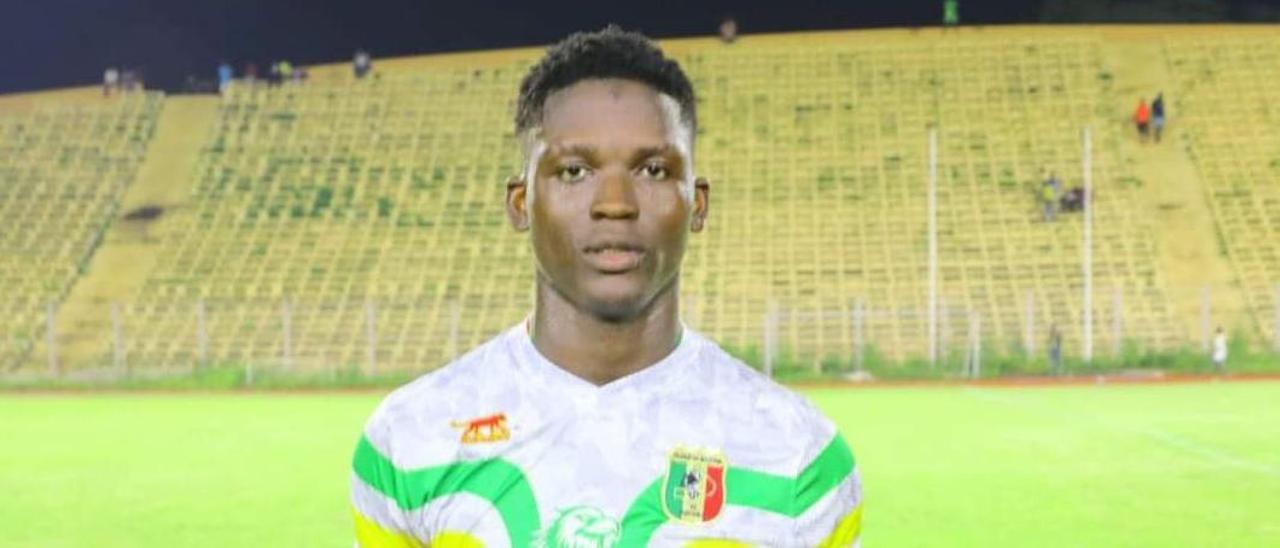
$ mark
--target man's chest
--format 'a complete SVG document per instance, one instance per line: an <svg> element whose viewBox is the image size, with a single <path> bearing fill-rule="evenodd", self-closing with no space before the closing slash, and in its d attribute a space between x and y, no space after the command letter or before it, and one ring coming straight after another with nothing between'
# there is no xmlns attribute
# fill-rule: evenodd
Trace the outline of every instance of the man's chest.
<svg viewBox="0 0 1280 548"><path fill-rule="evenodd" d="M690 416L668 407L654 406L646 416L596 408L587 410L489 413L451 423L456 433L455 468L419 514L421 528L431 536L449 532L472 535L485 545L602 546L635 546L649 543L682 545L699 539L732 538L758 541L790 526L784 518L740 505L756 486L751 484L756 476L744 471L743 464L761 464L760 445L742 443L738 437L727 436L722 419ZM734 492L735 481L741 484L742 493Z"/></svg>

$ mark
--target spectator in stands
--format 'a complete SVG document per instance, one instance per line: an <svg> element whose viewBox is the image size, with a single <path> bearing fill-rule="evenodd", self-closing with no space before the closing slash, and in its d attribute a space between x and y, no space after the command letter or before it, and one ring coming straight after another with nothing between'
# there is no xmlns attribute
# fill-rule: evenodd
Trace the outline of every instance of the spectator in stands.
<svg viewBox="0 0 1280 548"><path fill-rule="evenodd" d="M958 0L943 0L943 26L955 26L959 24L959 13Z"/></svg>
<svg viewBox="0 0 1280 548"><path fill-rule="evenodd" d="M1083 210L1085 197L1084 188L1077 186L1070 189L1062 195L1060 208L1062 212L1078 212Z"/></svg>
<svg viewBox="0 0 1280 548"><path fill-rule="evenodd" d="M1150 119L1150 110L1144 98L1141 98L1133 116L1133 120L1139 133L1140 141L1147 142Z"/></svg>
<svg viewBox="0 0 1280 548"><path fill-rule="evenodd" d="M1162 93L1158 93L1151 106L1152 126L1154 141L1158 144L1161 139L1162 133L1165 123L1165 111Z"/></svg>
<svg viewBox="0 0 1280 548"><path fill-rule="evenodd" d="M103 96L108 97L112 91L119 88L120 72L116 67L109 67L104 71L103 80Z"/></svg>
<svg viewBox="0 0 1280 548"><path fill-rule="evenodd" d="M731 16L727 16L722 21L719 27L719 34L720 38L725 44L729 44L735 42L738 34L738 27L735 19Z"/></svg>
<svg viewBox="0 0 1280 548"><path fill-rule="evenodd" d="M1056 325L1052 324L1050 328L1049 336L1048 355L1050 363L1050 373L1054 375L1060 375L1062 372L1062 353L1061 349L1062 343L1062 336Z"/></svg>
<svg viewBox="0 0 1280 548"><path fill-rule="evenodd" d="M217 69L218 83L218 90L220 94L225 94L233 79L234 75L234 71L230 63L225 60L223 60L219 65Z"/></svg>
<svg viewBox="0 0 1280 548"><path fill-rule="evenodd" d="M1213 366L1215 373L1225 373L1225 366L1228 355L1228 340L1223 328L1219 325L1212 341L1212 356Z"/></svg>
<svg viewBox="0 0 1280 548"><path fill-rule="evenodd" d="M120 80L120 89L126 93L131 93L140 87L140 77L137 69L127 68L121 71Z"/></svg>
<svg viewBox="0 0 1280 548"><path fill-rule="evenodd" d="M268 86L278 86L282 81L283 77L280 71L281 67L281 62L277 61L277 62L270 64L268 72L267 81Z"/></svg>
<svg viewBox="0 0 1280 548"><path fill-rule="evenodd" d="M1045 222L1054 220L1056 216L1058 199L1061 189L1061 183L1053 171L1049 171L1049 176L1044 182L1041 189L1041 199L1043 207L1043 214Z"/></svg>
<svg viewBox="0 0 1280 548"><path fill-rule="evenodd" d="M353 59L353 68L354 76L358 79L364 78L371 70L371 56L365 49L361 48L355 52Z"/></svg>
<svg viewBox="0 0 1280 548"><path fill-rule="evenodd" d="M287 60L280 60L277 64L277 72L279 75L281 84L287 80L292 80L293 70L293 64Z"/></svg>

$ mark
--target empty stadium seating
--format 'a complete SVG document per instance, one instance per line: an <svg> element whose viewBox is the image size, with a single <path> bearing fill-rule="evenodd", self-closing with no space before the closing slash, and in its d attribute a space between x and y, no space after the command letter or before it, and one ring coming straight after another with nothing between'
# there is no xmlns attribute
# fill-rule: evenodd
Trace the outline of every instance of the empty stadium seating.
<svg viewBox="0 0 1280 548"><path fill-rule="evenodd" d="M1098 113L1109 80L1091 37L1009 41L971 38L878 45L822 43L708 45L679 53L700 94L699 170L713 179L713 211L708 231L693 238L683 285L690 323L733 348L759 347L764 314L772 301L784 315L779 325L780 351L802 359L847 358L853 346L852 303L860 299L868 311L864 338L885 356L924 355L926 290L926 125L939 127L939 229L945 344L955 349L964 341L968 311L980 314L993 351L1008 351L1021 337L1027 294L1032 295L1040 339L1052 322L1078 341L1081 239L1079 216L1042 223L1034 196L1044 168L1055 169L1068 185L1079 184L1080 128L1094 127L1094 182L1097 188L1096 329L1100 344L1110 337L1113 290L1123 289L1124 336L1154 346L1176 339L1154 258L1147 220L1130 202L1138 184L1115 153L1120 130ZM204 307L205 357L212 362L254 362L308 369L348 366L422 370L430 368L521 319L530 308L531 258L524 236L511 233L502 214L502 183L519 162L510 122L516 86L533 56L517 55L478 68L391 71L368 81L338 79L276 89L237 87L227 96L200 160L194 210L177 213L178 223L138 301L127 307L128 359L141 364L186 367L197 358L197 308ZM377 333L371 361L368 332Z"/></svg>
<svg viewBox="0 0 1280 548"><path fill-rule="evenodd" d="M1107 79L1093 39L1019 41L1011 44L959 38L945 41L854 47L737 48L708 51L688 63L707 101L703 107L707 137L701 144L701 167L722 181L710 240L690 264L687 289L702 296L712 333L734 345L748 345L760 338L760 319L769 297L816 320L784 322L781 346L803 356L849 355L853 314L830 315L858 297L870 307L866 338L884 354L896 357L925 355L927 306L926 125L939 126L939 224L940 290L948 313L943 328L951 348L964 344L968 309L984 318L984 331L1004 352L1020 337L1027 292L1032 292L1041 337L1054 321L1074 340L1079 340L1081 231L1079 215L1048 224L1040 222L1033 194L1045 168L1055 169L1068 185L1080 184L1081 128L1094 126L1094 182L1097 188L1096 242L1097 332L1100 342L1109 338L1113 286L1124 290L1125 337L1156 345L1174 337L1142 214L1131 205L1132 177L1114 159L1117 131L1098 112Z"/></svg>
<svg viewBox="0 0 1280 548"><path fill-rule="evenodd" d="M57 306L78 276L119 205L119 201L143 157L163 97L157 94L137 94L90 104L50 107L0 114L0 219L4 219L0 236L0 370L15 368L45 331L47 306Z"/></svg>
<svg viewBox="0 0 1280 548"><path fill-rule="evenodd" d="M1280 281L1280 91L1273 85L1280 76L1280 39L1269 37L1204 37L1191 40L1166 40L1166 58L1176 77L1179 94L1172 99L1187 151L1199 170L1221 239L1256 325L1263 334L1275 333L1277 286Z"/></svg>

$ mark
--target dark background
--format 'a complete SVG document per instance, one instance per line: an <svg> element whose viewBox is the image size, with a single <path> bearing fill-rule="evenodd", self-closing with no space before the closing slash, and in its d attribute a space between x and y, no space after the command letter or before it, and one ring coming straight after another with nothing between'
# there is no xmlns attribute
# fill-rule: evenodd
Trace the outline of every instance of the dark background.
<svg viewBox="0 0 1280 548"><path fill-rule="evenodd" d="M5 92L99 83L107 65L141 69L148 87L178 90L189 75L212 80L219 59L229 59L239 72L246 61L255 61L262 71L267 62L286 57L297 65L347 60L357 46L367 48L376 57L548 44L576 30L597 29L611 22L660 38L713 34L726 13L736 17L741 33L935 25L941 20L942 0L797 0L757 2L647 0L639 2L612 1L372 0L342 2L323 0L0 0L0 92ZM962 24L1146 22L1280 21L1280 0L1161 0L1139 1L1084 0L960 1Z"/></svg>

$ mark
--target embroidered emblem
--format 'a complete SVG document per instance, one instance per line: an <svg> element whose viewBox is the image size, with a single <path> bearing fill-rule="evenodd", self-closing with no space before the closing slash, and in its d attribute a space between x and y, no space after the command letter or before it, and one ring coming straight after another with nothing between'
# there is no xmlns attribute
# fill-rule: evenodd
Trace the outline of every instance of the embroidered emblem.
<svg viewBox="0 0 1280 548"><path fill-rule="evenodd" d="M461 429L461 444L472 444L505 441L510 439L510 431L507 423L507 419L504 413L498 413L493 415L462 421L451 421L451 427Z"/></svg>
<svg viewBox="0 0 1280 548"><path fill-rule="evenodd" d="M671 520L694 524L707 523L715 519L723 508L727 489L725 477L728 462L720 451L698 450L678 446L669 454L669 466L663 483L662 496L663 510Z"/></svg>

